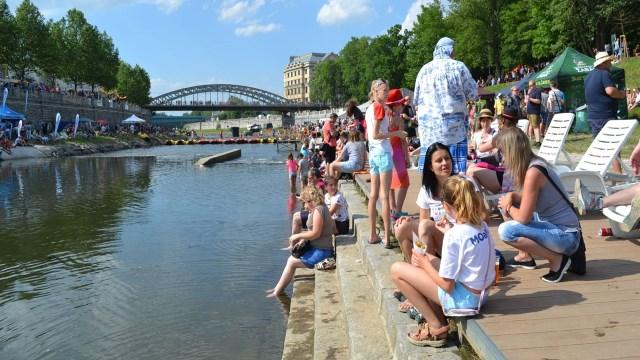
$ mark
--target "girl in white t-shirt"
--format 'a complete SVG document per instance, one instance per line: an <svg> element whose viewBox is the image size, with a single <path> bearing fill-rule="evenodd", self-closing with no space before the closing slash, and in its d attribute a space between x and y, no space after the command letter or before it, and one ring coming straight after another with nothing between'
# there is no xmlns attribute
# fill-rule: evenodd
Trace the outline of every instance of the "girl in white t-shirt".
<svg viewBox="0 0 640 360"><path fill-rule="evenodd" d="M325 203L328 208L333 220L335 221L337 234L345 234L349 232L349 227L348 208L346 200L342 194L338 191L336 178L328 175L325 179L325 187L326 191L325 196Z"/></svg>
<svg viewBox="0 0 640 360"><path fill-rule="evenodd" d="M445 181L442 191L442 202L447 215L456 220L455 224L443 217L436 225L445 233L441 259L417 249L413 249L412 264L397 262L391 266L391 277L396 286L414 305L423 316L424 320L415 331L408 334L408 340L415 345L424 346L440 347L446 344L449 327L443 309L476 309L479 305L482 292L493 283L495 276L494 260L495 256L494 244L487 226L482 219L485 211L483 203L473 184L468 180L458 176L453 176Z"/></svg>

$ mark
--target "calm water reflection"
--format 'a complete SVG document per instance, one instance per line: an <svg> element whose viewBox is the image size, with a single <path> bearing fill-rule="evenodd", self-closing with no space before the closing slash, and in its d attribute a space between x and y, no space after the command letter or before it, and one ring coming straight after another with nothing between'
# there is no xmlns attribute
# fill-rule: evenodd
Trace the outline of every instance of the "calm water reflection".
<svg viewBox="0 0 640 360"><path fill-rule="evenodd" d="M287 255L278 249L285 244L289 228L290 208L283 160L287 154L276 152L273 145L243 145L242 159L210 168L193 167L193 158L225 150L232 147L206 146L164 147L91 157L40 162L0 163L0 359L275 359L280 357L286 323L286 308L276 301L264 299L263 290L275 284Z"/></svg>

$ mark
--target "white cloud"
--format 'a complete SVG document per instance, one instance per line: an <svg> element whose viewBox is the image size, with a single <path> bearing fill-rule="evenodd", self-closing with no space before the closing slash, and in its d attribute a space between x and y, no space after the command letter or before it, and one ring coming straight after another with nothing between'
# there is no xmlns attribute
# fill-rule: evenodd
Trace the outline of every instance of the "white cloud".
<svg viewBox="0 0 640 360"><path fill-rule="evenodd" d="M387 8L387 12L388 14L392 14L394 10L393 6L389 5Z"/></svg>
<svg viewBox="0 0 640 360"><path fill-rule="evenodd" d="M343 22L356 17L364 16L370 13L371 9L369 4L369 0L330 0L321 7L317 15L317 22L322 25L328 26Z"/></svg>
<svg viewBox="0 0 640 360"><path fill-rule="evenodd" d="M432 4L434 0L415 0L410 7L406 16L401 26L402 30L412 30L417 19L418 15L420 15L422 11L422 6L427 6Z"/></svg>
<svg viewBox="0 0 640 360"><path fill-rule="evenodd" d="M254 14L265 4L265 0L253 0L255 1L247 0L240 1L236 0L224 0L220 9L219 14L219 19L223 21L229 21L238 23L242 21L246 18Z"/></svg>
<svg viewBox="0 0 640 360"><path fill-rule="evenodd" d="M281 26L278 24L273 23L265 24L260 24L256 23L254 24L249 24L245 26L241 27L235 29L234 33L238 36L243 36L247 37L252 36L259 33L267 33L272 32L278 30Z"/></svg>

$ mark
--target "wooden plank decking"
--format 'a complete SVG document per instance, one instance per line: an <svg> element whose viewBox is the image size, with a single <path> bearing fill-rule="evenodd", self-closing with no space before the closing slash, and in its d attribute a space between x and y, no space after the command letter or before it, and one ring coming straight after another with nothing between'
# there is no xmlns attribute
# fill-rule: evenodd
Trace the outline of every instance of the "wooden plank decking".
<svg viewBox="0 0 640 360"><path fill-rule="evenodd" d="M598 228L609 226L608 220L599 214L581 218L587 249L587 275L581 277L570 273L559 284L549 284L538 279L548 271L546 260L537 260L538 270L507 270L492 292L488 303L483 309L483 315L474 319L477 324L504 355L507 359L640 359L640 241L598 237ZM411 185L405 203L404 210L412 214L418 214L418 208L415 203L421 182L421 173L410 170ZM508 258L515 254L514 249L504 244L498 237L497 230L500 220L494 216L489 223L496 246ZM368 194L368 175L357 175L360 186Z"/></svg>

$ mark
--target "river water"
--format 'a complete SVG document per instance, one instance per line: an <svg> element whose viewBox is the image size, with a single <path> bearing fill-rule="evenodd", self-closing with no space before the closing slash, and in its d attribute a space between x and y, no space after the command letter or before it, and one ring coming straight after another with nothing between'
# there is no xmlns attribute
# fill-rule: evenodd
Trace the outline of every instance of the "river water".
<svg viewBox="0 0 640 360"><path fill-rule="evenodd" d="M288 310L286 302L264 298L264 290L273 287L279 276L288 253L280 250L285 245L290 229L290 205L284 161L286 153L276 151L275 145L215 145L169 146L127 151L97 156L46 161L31 161L0 164L0 359L275 359L281 357ZM240 159L206 168L194 167L194 158L239 147L243 150Z"/></svg>

